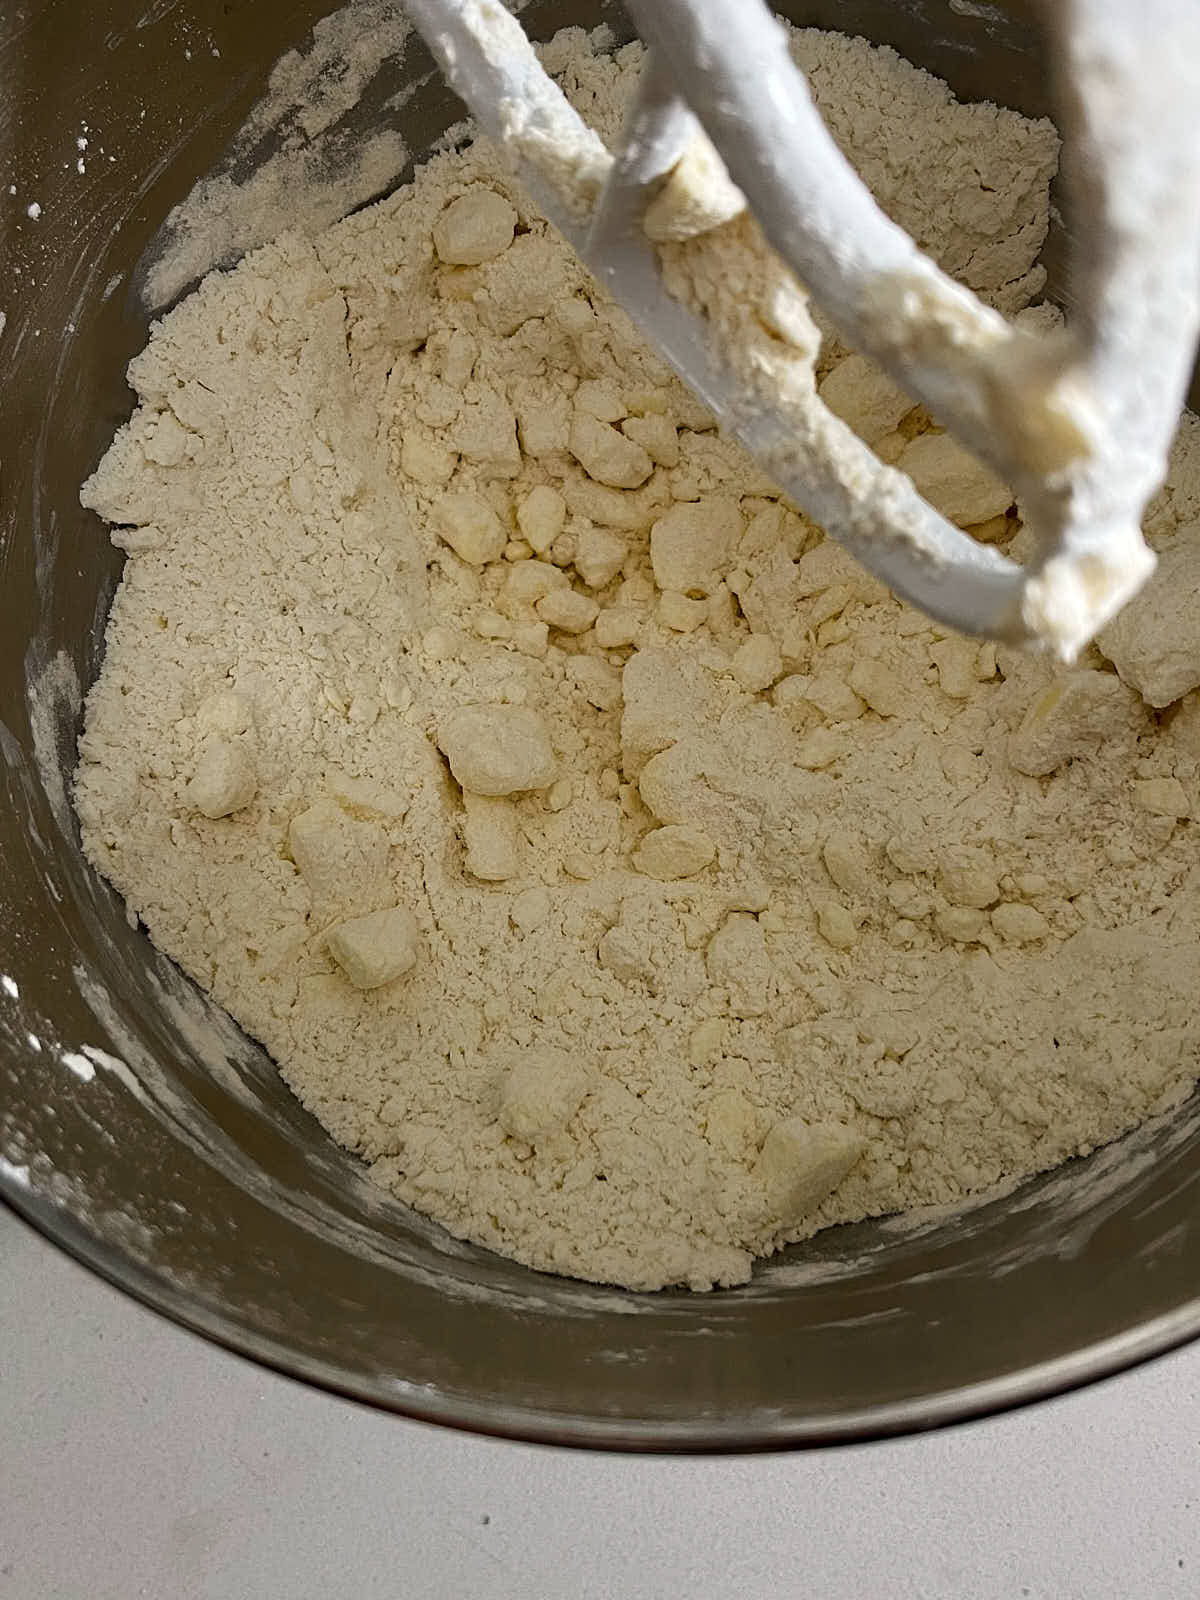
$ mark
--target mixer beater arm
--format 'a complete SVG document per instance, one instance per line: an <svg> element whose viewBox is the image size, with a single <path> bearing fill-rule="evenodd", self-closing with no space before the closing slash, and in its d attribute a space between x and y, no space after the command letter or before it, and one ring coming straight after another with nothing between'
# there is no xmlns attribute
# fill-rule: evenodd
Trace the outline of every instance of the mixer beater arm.
<svg viewBox="0 0 1200 1600"><path fill-rule="evenodd" d="M1067 109L1084 159L1079 187L1096 212L1076 266L1081 326L1048 341L1013 326L938 269L882 211L835 145L788 53L785 33L760 0L631 0L631 11L653 53L615 161L546 75L516 20L495 0L407 0L409 10L448 78L487 133L504 146L534 198L725 427L759 458L786 491L892 588L937 618L968 632L1039 643L1069 660L1142 583L1155 564L1138 528L1145 501L1161 480L1200 319L1200 140L1188 117L1200 94L1200 28L1193 0L1144 0L1134 17L1124 0L1061 0L1059 19ZM698 229L735 215L744 194L773 247L853 344L877 362L1011 484L1036 535L1037 556L1026 571L947 522L820 403L812 381L812 351L723 347L704 306L698 315L669 295L642 223L664 179L694 151L712 178L713 209Z"/></svg>

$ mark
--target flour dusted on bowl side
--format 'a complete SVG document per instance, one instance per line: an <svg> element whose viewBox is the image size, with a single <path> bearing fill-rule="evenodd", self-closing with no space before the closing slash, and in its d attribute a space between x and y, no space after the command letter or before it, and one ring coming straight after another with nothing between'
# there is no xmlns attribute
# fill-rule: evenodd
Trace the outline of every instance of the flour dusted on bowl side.
<svg viewBox="0 0 1200 1600"><path fill-rule="evenodd" d="M82 492L128 555L81 741L76 796L85 849L166 951L272 1052L292 1089L383 1184L457 1233L542 1269L643 1288L744 1282L756 1257L836 1222L954 1200L1092 1148L1181 1099L1195 1079L1200 895L1192 833L1200 789L1200 642L1170 591L1150 589L1073 671L945 632L897 601L787 503L671 375L528 204L483 142L433 159L407 188L308 241L288 234L207 280L159 324L129 371L140 405ZM937 81L864 42L806 32L796 46L833 128L887 207L975 290L1014 313L1039 292L1054 132L994 106L959 106ZM882 376L827 336L818 373L828 402L980 538L1019 549L1023 534L1006 494ZM641 59L569 30L544 49L586 119L612 137ZM1200 566L1200 425L1187 415L1147 532L1173 573Z"/></svg>

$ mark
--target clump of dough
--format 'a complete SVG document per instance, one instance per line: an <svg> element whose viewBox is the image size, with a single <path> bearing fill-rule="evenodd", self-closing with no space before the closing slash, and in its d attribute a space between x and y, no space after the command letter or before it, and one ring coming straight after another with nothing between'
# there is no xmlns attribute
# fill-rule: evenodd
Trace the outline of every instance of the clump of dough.
<svg viewBox="0 0 1200 1600"><path fill-rule="evenodd" d="M643 226L648 238L657 243L685 241L730 221L745 209L745 198L730 178L721 157L705 134L699 131L647 208L643 218Z"/></svg>

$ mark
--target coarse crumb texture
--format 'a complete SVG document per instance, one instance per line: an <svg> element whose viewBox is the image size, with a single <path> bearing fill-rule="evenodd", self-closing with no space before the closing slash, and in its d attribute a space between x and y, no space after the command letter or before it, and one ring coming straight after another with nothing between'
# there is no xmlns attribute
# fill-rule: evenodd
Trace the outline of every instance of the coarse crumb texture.
<svg viewBox="0 0 1200 1600"><path fill-rule="evenodd" d="M407 188L308 241L288 235L205 283L161 322L129 371L140 404L82 493L129 555L81 742L76 795L86 851L165 949L270 1050L295 1093L382 1183L454 1232L540 1268L639 1288L743 1282L757 1257L833 1223L958 1199L1091 1148L1180 1099L1194 1080L1200 905L1192 822L1200 796L1200 627L1178 599L1200 588L1200 438L1187 416L1148 530L1168 573L1073 671L947 633L893 598L783 499L682 388L534 212L484 143L434 158ZM884 203L970 285L1014 313L1038 290L1054 131L989 106L959 107L938 82L864 42L807 32L796 41L824 110ZM1019 548L1024 535L1009 495L865 362L827 344L821 369L830 402L979 537ZM611 138L641 57L570 31L544 53L584 115ZM747 223L730 223L731 249L760 250Z"/></svg>

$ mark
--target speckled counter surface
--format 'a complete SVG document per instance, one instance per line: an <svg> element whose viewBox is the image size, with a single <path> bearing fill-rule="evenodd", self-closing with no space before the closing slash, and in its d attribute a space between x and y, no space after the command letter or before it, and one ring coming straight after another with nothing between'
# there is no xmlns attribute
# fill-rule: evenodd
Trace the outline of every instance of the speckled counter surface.
<svg viewBox="0 0 1200 1600"><path fill-rule="evenodd" d="M475 1439L381 1416L266 1373L172 1327L92 1278L0 1209L0 1589L2 1600L661 1600L806 1595L818 1600L1166 1600L1200 1594L1200 1346L1037 1410L910 1441L785 1457L695 1460L580 1455Z"/></svg>

